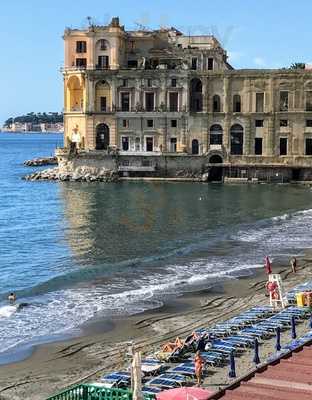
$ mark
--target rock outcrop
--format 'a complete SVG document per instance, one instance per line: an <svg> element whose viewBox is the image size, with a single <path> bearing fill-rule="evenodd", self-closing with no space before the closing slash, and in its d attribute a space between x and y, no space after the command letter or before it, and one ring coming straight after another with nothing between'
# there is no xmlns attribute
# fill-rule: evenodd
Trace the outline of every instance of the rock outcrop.
<svg viewBox="0 0 312 400"><path fill-rule="evenodd" d="M22 179L29 181L49 180L56 181L65 181L88 182L116 182L119 178L117 172L110 170L87 167L80 167L73 171L69 170L63 170L57 167L36 172L26 176Z"/></svg>
<svg viewBox="0 0 312 400"><path fill-rule="evenodd" d="M58 164L57 159L56 157L43 157L41 158L37 158L29 160L26 160L24 163L25 166L35 167L36 166L55 165L57 165Z"/></svg>

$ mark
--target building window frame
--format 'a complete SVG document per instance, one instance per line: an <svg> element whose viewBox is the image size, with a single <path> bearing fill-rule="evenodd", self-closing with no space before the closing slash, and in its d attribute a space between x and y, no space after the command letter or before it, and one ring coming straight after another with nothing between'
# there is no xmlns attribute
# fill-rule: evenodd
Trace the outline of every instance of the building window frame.
<svg viewBox="0 0 312 400"><path fill-rule="evenodd" d="M305 140L305 155L308 156L312 156L312 137L306 137Z"/></svg>
<svg viewBox="0 0 312 400"><path fill-rule="evenodd" d="M144 94L144 107L145 111L150 112L154 112L155 110L155 92L153 91L146 91ZM149 95L153 96L153 107L148 106L147 97L147 96L151 96Z"/></svg>
<svg viewBox="0 0 312 400"><path fill-rule="evenodd" d="M180 102L179 96L179 92L175 91L169 91L168 93L168 97L169 111L172 112L179 112L179 100ZM171 102L171 96L174 96L172 95L176 96L176 104L175 102ZM177 105L176 106L176 107L173 106Z"/></svg>
<svg viewBox="0 0 312 400"><path fill-rule="evenodd" d="M178 124L178 123L177 119L171 119L171 128L177 128Z"/></svg>
<svg viewBox="0 0 312 400"><path fill-rule="evenodd" d="M255 127L258 128L263 128L264 126L264 120L262 119L256 119L255 122Z"/></svg>
<svg viewBox="0 0 312 400"><path fill-rule="evenodd" d="M208 57L207 62L207 69L211 71L214 70L214 58L212 57Z"/></svg>
<svg viewBox="0 0 312 400"><path fill-rule="evenodd" d="M255 111L258 113L263 113L265 108L265 92L256 92L255 95Z"/></svg>
<svg viewBox="0 0 312 400"><path fill-rule="evenodd" d="M154 128L154 119L147 119L146 122L146 127L149 128Z"/></svg>
<svg viewBox="0 0 312 400"><path fill-rule="evenodd" d="M122 137L121 135L121 145L122 151L129 151L130 149L130 137L128 136L123 135Z"/></svg>
<svg viewBox="0 0 312 400"><path fill-rule="evenodd" d="M83 53L87 53L87 41L83 40L78 40L80 41L76 41L76 53L80 54Z"/></svg>
<svg viewBox="0 0 312 400"><path fill-rule="evenodd" d="M287 90L280 90L279 95L280 105L279 110L280 108L280 112L287 112L289 109L289 91Z"/></svg>
<svg viewBox="0 0 312 400"><path fill-rule="evenodd" d="M261 156L263 153L263 138L261 137L255 137L255 142L254 151L255 155Z"/></svg>
<svg viewBox="0 0 312 400"><path fill-rule="evenodd" d="M286 137L280 137L279 144L279 155L282 156L287 156L288 154L288 138Z"/></svg>
<svg viewBox="0 0 312 400"><path fill-rule="evenodd" d="M175 137L171 137L170 140L170 152L172 153L176 153L177 151L177 138Z"/></svg>
<svg viewBox="0 0 312 400"><path fill-rule="evenodd" d="M122 112L130 112L131 108L131 93L128 91L120 91L120 108ZM124 104L123 99L126 94L128 94L128 107L124 107Z"/></svg>

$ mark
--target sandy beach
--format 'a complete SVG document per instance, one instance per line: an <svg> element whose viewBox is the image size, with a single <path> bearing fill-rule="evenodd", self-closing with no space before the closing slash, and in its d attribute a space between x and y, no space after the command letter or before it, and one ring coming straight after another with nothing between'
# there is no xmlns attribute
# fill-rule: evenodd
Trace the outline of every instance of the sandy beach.
<svg viewBox="0 0 312 400"><path fill-rule="evenodd" d="M142 350L145 355L160 349L162 343L177 336L184 337L196 327L207 326L226 319L253 305L268 303L264 288L266 280L264 271L260 270L252 277L228 280L211 291L188 294L166 304L162 308L152 311L125 318L117 318L107 321L94 321L85 328L83 337L39 346L35 348L31 356L22 361L5 365L0 367L0 399L29 399L38 400L44 399L70 385L84 381L95 381L101 374L112 370L126 367L129 362L128 351L129 341L134 341ZM290 266L275 266L275 272L281 272L286 290L301 282L312 278L312 256L308 254L299 260L299 268L297 274L290 273ZM204 382L204 386L214 388L222 387L230 382L226 367L222 369L215 369L209 368L207 377ZM244 374L253 368L251 360L251 352L248 352L237 360L237 368L238 374ZM273 341L269 341L260 347L260 356L263 362L274 350ZM289 331L282 335L282 344L290 341ZM299 335L307 329L306 323L298 327Z"/></svg>

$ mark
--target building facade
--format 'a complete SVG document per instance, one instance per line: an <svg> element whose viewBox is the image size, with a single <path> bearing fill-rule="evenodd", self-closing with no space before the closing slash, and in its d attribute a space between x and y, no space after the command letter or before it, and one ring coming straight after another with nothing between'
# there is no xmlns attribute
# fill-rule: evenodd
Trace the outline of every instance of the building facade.
<svg viewBox="0 0 312 400"><path fill-rule="evenodd" d="M202 170L218 164L227 169L225 173L244 178L250 168L254 171L252 177L260 176L264 169L284 168L289 179L310 179L312 164L312 70L234 70L227 61L227 54L214 36L186 36L174 28L150 31L144 30L126 31L115 17L108 26L91 26L85 30L66 29L65 34L64 98L65 150L74 142L79 154L106 154L117 152L120 157L124 157L124 168L131 163L142 166L140 159L149 157L156 166L158 157L185 157L188 163L198 164L194 157L200 157Z"/></svg>

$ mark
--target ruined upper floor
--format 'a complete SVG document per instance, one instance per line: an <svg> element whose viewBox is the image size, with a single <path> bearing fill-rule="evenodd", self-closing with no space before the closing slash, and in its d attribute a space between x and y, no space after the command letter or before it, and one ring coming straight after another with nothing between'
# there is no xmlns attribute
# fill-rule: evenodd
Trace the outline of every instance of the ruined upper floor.
<svg viewBox="0 0 312 400"><path fill-rule="evenodd" d="M83 30L73 29L66 29L64 34L65 48L65 69L112 69L173 70L179 70L220 71L232 69L227 60L227 54L217 39L213 35L187 36L175 28L163 28L156 30L146 30L126 31L124 27L120 25L119 18L113 18L110 24L106 26L100 26L90 25L88 29Z"/></svg>

